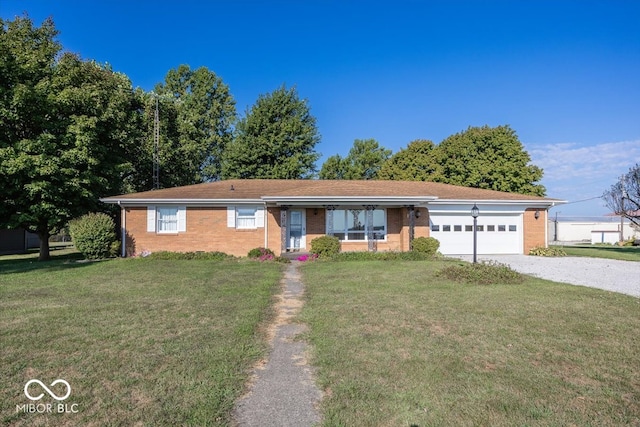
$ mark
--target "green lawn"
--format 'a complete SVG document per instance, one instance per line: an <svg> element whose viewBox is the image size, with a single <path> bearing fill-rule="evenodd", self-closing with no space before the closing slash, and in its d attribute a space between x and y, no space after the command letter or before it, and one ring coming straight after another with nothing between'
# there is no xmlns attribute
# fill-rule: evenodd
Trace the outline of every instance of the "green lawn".
<svg viewBox="0 0 640 427"><path fill-rule="evenodd" d="M278 264L250 262L176 261L133 259L94 262L77 262L78 255L68 250L54 251L54 260L44 263L33 261L33 256L0 257L0 415L3 425L29 426L36 425L74 426L83 425L108 426L123 425L129 426L228 425L234 401L242 393L252 365L265 354L266 346L259 327L271 317L273 294L277 291L282 266ZM32 402L25 397L23 389L28 380L37 379L48 385L58 378L66 380L72 388L71 396L63 402L78 413L49 414L25 413L15 408ZM33 384L30 393L36 395L45 391ZM37 403L58 403L46 395ZM64 394L65 387L58 385L52 389L59 395Z"/></svg>
<svg viewBox="0 0 640 427"><path fill-rule="evenodd" d="M640 262L640 247L607 245L579 245L575 246L554 246L563 250L570 256L594 257L599 258L605 258Z"/></svg>
<svg viewBox="0 0 640 427"><path fill-rule="evenodd" d="M307 301L301 316L309 326L308 337L315 349L310 361L318 367L318 381L326 394L322 406L325 426L601 426L640 425L640 299L589 288L566 285L530 278L517 285L470 285L453 283L435 274L451 261L415 262L372 262L317 262L303 265L303 275L307 288Z"/></svg>

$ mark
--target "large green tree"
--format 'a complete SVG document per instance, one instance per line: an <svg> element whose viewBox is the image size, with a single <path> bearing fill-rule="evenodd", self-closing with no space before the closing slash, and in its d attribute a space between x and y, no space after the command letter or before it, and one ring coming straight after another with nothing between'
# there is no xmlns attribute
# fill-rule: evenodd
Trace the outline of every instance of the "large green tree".
<svg viewBox="0 0 640 427"><path fill-rule="evenodd" d="M95 62L85 61L70 53L60 54L61 48L55 39L57 32L51 19L46 21L37 29L27 16L10 21L0 21L0 69L2 77L0 81L0 182L4 183L0 197L0 222L3 226L22 227L38 234L41 240L40 259L47 259L49 255L48 239L52 231L62 228L70 219L98 209L99 197L120 192L122 188L121 177L129 166L128 160L131 156L127 142L134 131L131 124L136 107L131 84L127 77Z"/></svg>
<svg viewBox="0 0 640 427"><path fill-rule="evenodd" d="M364 140L356 139L347 156L343 158L339 155L335 155L328 158L323 165L319 174L320 179L342 179L351 180L374 179L376 178L382 166L391 155L392 151L380 146L378 142L374 139L368 139Z"/></svg>
<svg viewBox="0 0 640 427"><path fill-rule="evenodd" d="M266 95L261 95L253 106L237 124L235 139L228 146L223 156L222 173L223 178L259 178L288 179L311 178L316 172L315 163L320 156L315 150L315 146L320 140L315 118L311 115L307 100L300 99L295 88L288 89L284 86Z"/></svg>
<svg viewBox="0 0 640 427"><path fill-rule="evenodd" d="M507 125L494 127L469 127L466 131L450 136L440 143L434 152L437 162L441 168L441 174L440 181L451 184L508 192L541 196L545 195L545 187L536 183L541 180L543 175L542 169L530 163L531 159L514 130Z"/></svg>
<svg viewBox="0 0 640 427"><path fill-rule="evenodd" d="M519 140L515 131L507 125L494 127L470 127L464 131L448 137L435 147L431 141L425 140L413 141L404 149L395 154L383 165L377 178L397 180L419 180L439 182L470 187L541 196L545 195L545 188L539 183L543 174L542 169L530 163L530 157Z"/></svg>
<svg viewBox="0 0 640 427"><path fill-rule="evenodd" d="M619 181L611 186L602 196L608 207L615 213L629 220L640 228L640 164L636 164L635 166L631 167L627 173L621 177Z"/></svg>
<svg viewBox="0 0 640 427"><path fill-rule="evenodd" d="M441 180L441 169L435 160L434 153L435 146L433 142L429 140L414 140L407 145L407 147L402 149L389 158L382 166L377 176L379 179L394 180L427 181L436 181Z"/></svg>
<svg viewBox="0 0 640 427"><path fill-rule="evenodd" d="M205 67L193 70L187 65L182 65L168 72L163 83L157 84L153 92L145 92L138 90L136 94L142 106L139 116L139 126L142 130L142 136L137 145L137 153L132 163L132 170L127 178L128 188L132 191L141 191L153 189L154 129L154 117L157 106L159 119L159 147L158 151L159 179L159 187L164 188L185 185L220 179L222 154L232 138L232 127L236 119L235 102L228 87L219 76Z"/></svg>
<svg viewBox="0 0 640 427"><path fill-rule="evenodd" d="M155 92L161 97L168 97L174 101L175 113L170 112L169 117L175 117L175 131L177 131L177 140L171 142L174 156L165 155L161 167L170 167L170 163L182 163L182 170L173 170L169 169L170 173L185 175L180 181L171 185L182 185L219 179L221 172L221 156L232 137L232 127L236 119L235 102L228 87L218 75L203 66L192 71L188 65L181 65L176 69L168 71L164 84L156 86Z"/></svg>

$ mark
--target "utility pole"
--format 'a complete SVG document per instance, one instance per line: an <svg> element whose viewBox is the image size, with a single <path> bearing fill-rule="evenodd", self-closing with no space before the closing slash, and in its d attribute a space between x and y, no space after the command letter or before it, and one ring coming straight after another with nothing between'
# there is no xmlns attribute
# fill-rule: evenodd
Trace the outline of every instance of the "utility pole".
<svg viewBox="0 0 640 427"><path fill-rule="evenodd" d="M619 212L620 218L620 242L624 242L624 212L625 214L624 202L626 194L626 191L624 185L624 175L622 175L620 179L621 195L620 214Z"/></svg>
<svg viewBox="0 0 640 427"><path fill-rule="evenodd" d="M156 93L155 98L154 127L154 140L153 163L153 189L160 189L159 171L160 167L159 152L159 111L158 96Z"/></svg>

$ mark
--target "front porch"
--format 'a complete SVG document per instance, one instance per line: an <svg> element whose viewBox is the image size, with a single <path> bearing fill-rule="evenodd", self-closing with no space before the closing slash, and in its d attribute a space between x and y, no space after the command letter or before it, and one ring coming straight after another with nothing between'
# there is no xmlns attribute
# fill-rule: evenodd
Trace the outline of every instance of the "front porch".
<svg viewBox="0 0 640 427"><path fill-rule="evenodd" d="M283 205L268 207L268 211L278 231L277 237L270 231L269 246L275 251L279 250L282 255L295 258L311 250L311 242L314 238L326 235L332 235L340 238L342 251L407 251L411 249L414 237L429 236L429 216L426 208L412 205L399 206L395 205L380 205L326 204L318 206L301 206Z"/></svg>

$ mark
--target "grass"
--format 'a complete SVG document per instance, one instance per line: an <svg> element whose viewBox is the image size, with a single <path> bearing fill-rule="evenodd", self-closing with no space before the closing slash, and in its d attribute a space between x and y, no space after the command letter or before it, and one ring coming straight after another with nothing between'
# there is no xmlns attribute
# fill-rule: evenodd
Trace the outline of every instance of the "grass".
<svg viewBox="0 0 640 427"><path fill-rule="evenodd" d="M640 262L640 247L607 245L572 245L570 246L554 246L562 249L570 256L590 257L603 258Z"/></svg>
<svg viewBox="0 0 640 427"><path fill-rule="evenodd" d="M265 354L266 346L260 328L272 315L271 303L281 275L281 265L271 263L192 261L133 259L77 263L78 255L69 249L52 252L54 259L48 262L33 261L33 255L0 257L0 415L3 425L110 426L122 425L157 426L193 425L229 425L233 403L242 392L252 365ZM68 381L73 391L64 404L76 404L77 413L49 414L26 413L17 410L15 406L31 403L23 393L24 384L31 379L38 379L48 385L58 378ZM39 403L57 403L47 395ZM34 385L31 393L36 395L44 391Z"/></svg>
<svg viewBox="0 0 640 427"><path fill-rule="evenodd" d="M599 426L640 425L640 299L590 288L559 284L527 277L521 284L474 285L457 283L437 273L459 261L395 262L370 262L310 263L303 266L307 300L301 316L309 326L308 338L313 346L312 363L318 367L318 381L326 393L322 405L325 426L553 426L564 425Z"/></svg>

